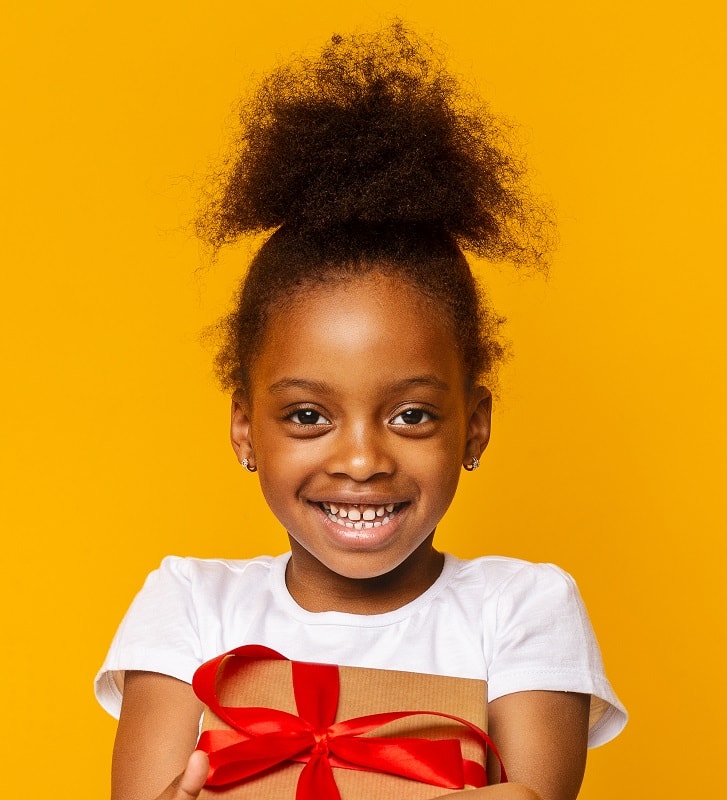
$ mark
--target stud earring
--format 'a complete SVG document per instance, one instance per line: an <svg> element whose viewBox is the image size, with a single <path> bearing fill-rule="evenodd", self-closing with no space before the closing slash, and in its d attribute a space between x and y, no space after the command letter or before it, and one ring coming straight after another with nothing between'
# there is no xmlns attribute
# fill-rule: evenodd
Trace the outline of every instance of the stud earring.
<svg viewBox="0 0 727 800"><path fill-rule="evenodd" d="M257 466L252 466L248 458L243 458L240 463L242 467L246 469L249 472L253 473L257 471Z"/></svg>
<svg viewBox="0 0 727 800"><path fill-rule="evenodd" d="M479 460L476 456L472 456L471 463L469 464L464 464L463 466L465 470L471 472L479 468L480 464Z"/></svg>

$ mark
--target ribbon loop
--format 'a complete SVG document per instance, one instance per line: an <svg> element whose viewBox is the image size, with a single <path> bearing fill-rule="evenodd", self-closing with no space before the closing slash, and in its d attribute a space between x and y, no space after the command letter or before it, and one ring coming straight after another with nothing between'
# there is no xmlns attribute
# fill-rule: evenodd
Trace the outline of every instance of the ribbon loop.
<svg viewBox="0 0 727 800"><path fill-rule="evenodd" d="M339 700L339 671L335 665L306 663L293 661L292 665L293 687L296 704L300 717L310 722L314 729L319 730L326 729L334 723Z"/></svg>

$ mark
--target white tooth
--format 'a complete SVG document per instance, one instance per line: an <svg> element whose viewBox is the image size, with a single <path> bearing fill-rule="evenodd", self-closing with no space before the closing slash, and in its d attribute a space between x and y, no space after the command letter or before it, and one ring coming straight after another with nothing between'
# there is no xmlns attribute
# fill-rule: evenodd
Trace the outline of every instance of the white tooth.
<svg viewBox="0 0 727 800"><path fill-rule="evenodd" d="M362 530L365 524L364 522L357 522L352 526L357 530Z"/></svg>
<svg viewBox="0 0 727 800"><path fill-rule="evenodd" d="M339 508L338 513L338 515L342 518L346 518L348 514L347 510L344 508Z"/></svg>
<svg viewBox="0 0 727 800"><path fill-rule="evenodd" d="M385 510L384 506L378 506L376 510L376 516L380 517L384 515L385 514Z"/></svg>
<svg viewBox="0 0 727 800"><path fill-rule="evenodd" d="M356 508L351 508L348 512L348 519L352 520L357 521L361 519L361 512Z"/></svg>
<svg viewBox="0 0 727 800"><path fill-rule="evenodd" d="M345 524L347 528L354 528L354 523L348 522L345 523Z"/></svg>
<svg viewBox="0 0 727 800"><path fill-rule="evenodd" d="M369 522L364 522L363 525L364 529L370 529L374 527L373 523Z"/></svg>
<svg viewBox="0 0 727 800"><path fill-rule="evenodd" d="M394 504L388 504L385 506L385 510L390 513L394 511Z"/></svg>
<svg viewBox="0 0 727 800"><path fill-rule="evenodd" d="M367 508L363 513L363 519L369 521L375 519L376 513L375 509Z"/></svg>
<svg viewBox="0 0 727 800"><path fill-rule="evenodd" d="M329 507L332 514L337 514L339 509L338 508L338 507L333 504L331 504L327 507Z"/></svg>
<svg viewBox="0 0 727 800"><path fill-rule="evenodd" d="M337 517L332 514L330 514L328 515L330 520L335 522L337 521Z"/></svg>
<svg viewBox="0 0 727 800"><path fill-rule="evenodd" d="M326 510L330 510L330 506L327 502L323 501L324 502L321 502L322 507Z"/></svg>
<svg viewBox="0 0 727 800"><path fill-rule="evenodd" d="M382 524L380 521L376 521L372 524L374 528L381 527L381 523Z"/></svg>
<svg viewBox="0 0 727 800"><path fill-rule="evenodd" d="M390 522L391 518L389 517L384 517L381 524L384 525L388 524Z"/></svg>

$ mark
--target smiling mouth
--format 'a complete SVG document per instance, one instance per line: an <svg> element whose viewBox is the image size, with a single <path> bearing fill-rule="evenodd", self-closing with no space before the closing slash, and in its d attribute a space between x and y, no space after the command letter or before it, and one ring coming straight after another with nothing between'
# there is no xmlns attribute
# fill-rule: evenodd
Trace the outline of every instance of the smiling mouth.
<svg viewBox="0 0 727 800"><path fill-rule="evenodd" d="M389 524L405 503L380 505L352 504L340 504L325 502L319 502L318 505L331 521L342 527L359 530L376 528Z"/></svg>

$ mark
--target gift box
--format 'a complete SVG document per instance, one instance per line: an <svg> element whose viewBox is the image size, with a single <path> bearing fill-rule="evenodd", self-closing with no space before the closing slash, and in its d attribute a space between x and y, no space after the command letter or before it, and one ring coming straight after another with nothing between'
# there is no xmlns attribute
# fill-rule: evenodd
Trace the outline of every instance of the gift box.
<svg viewBox="0 0 727 800"><path fill-rule="evenodd" d="M293 662L265 647L250 644L203 664L194 676L194 689L206 706L199 746L210 754L210 774L200 800L210 800L224 796L224 800L359 800L363 797L387 800L426 800L470 786L486 786L486 749L497 752L485 732L487 697L485 681L385 670Z"/></svg>

